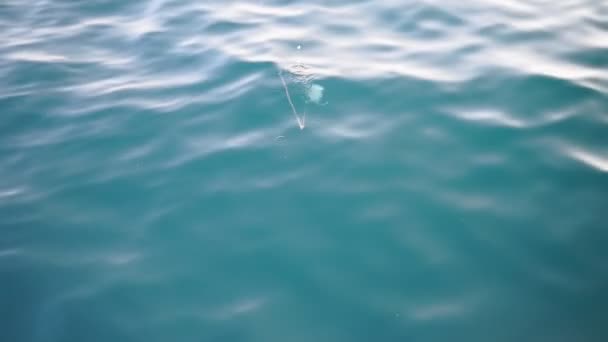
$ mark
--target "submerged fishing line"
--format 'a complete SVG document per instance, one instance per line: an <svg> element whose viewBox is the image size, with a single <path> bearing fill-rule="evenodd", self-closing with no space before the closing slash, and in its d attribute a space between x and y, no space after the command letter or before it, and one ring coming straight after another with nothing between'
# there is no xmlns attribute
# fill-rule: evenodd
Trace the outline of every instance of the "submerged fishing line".
<svg viewBox="0 0 608 342"><path fill-rule="evenodd" d="M301 130L305 127L305 112L302 119L299 116L292 101L286 82L283 77L282 74L282 70L281 72L280 68L278 73L284 87L287 99L291 107L294 116Z"/></svg>

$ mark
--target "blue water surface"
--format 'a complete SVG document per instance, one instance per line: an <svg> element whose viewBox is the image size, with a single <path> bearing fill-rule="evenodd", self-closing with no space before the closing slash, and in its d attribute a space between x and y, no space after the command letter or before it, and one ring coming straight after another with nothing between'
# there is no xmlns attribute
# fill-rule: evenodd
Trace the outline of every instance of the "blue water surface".
<svg viewBox="0 0 608 342"><path fill-rule="evenodd" d="M589 0L358 1L81 0L3 0L0 11L0 342L42 341L265 341L468 341L600 342L608 340L608 12L607 1Z"/></svg>

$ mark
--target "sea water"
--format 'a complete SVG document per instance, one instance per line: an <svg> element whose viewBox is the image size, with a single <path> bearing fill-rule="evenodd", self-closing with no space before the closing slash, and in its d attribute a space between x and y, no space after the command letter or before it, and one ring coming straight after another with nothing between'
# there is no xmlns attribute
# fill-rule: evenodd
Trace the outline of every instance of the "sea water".
<svg viewBox="0 0 608 342"><path fill-rule="evenodd" d="M608 6L605 1L370 1L205 0L130 1L4 0L0 10L0 341L231 341L438 341L607 341L608 268Z"/></svg>

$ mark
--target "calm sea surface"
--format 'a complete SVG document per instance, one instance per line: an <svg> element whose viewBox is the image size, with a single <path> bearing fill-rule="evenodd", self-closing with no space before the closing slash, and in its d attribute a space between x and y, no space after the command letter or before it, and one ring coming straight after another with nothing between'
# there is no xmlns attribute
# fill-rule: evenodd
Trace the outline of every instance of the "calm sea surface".
<svg viewBox="0 0 608 342"><path fill-rule="evenodd" d="M601 0L345 1L94 0L2 0L0 10L0 342L218 341L251 342L467 341L608 342L608 2Z"/></svg>

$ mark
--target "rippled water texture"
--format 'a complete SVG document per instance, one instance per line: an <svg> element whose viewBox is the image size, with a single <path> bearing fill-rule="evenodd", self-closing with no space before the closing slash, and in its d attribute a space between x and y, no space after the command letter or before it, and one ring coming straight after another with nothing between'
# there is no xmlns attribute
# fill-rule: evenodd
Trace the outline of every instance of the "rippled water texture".
<svg viewBox="0 0 608 342"><path fill-rule="evenodd" d="M370 1L236 1L2 0L0 12L0 341L548 341L608 341L608 251L608 2L600 0Z"/></svg>

